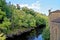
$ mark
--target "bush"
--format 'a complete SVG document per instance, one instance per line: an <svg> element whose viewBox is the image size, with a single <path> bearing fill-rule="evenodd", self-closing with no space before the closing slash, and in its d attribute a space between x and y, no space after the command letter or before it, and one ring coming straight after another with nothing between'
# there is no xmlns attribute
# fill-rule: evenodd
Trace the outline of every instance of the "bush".
<svg viewBox="0 0 60 40"><path fill-rule="evenodd" d="M46 27L43 31L42 36L43 34L43 39L46 40L50 40L50 32L49 27Z"/></svg>
<svg viewBox="0 0 60 40"><path fill-rule="evenodd" d="M2 32L0 35L0 40L5 40L6 38L6 37Z"/></svg>

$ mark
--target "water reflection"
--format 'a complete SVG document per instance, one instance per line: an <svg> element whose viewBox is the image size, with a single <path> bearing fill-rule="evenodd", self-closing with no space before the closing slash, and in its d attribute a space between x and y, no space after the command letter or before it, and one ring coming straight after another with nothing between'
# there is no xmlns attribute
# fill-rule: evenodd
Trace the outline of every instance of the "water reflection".
<svg viewBox="0 0 60 40"><path fill-rule="evenodd" d="M37 39L36 36L34 40L43 40L42 37L42 35L39 35Z"/></svg>
<svg viewBox="0 0 60 40"><path fill-rule="evenodd" d="M18 36L14 36L14 38L9 38L11 39L8 38L7 40L42 40L43 38L42 37L42 33L43 29L41 28L37 28L29 32L25 33L23 33L23 34Z"/></svg>
<svg viewBox="0 0 60 40"><path fill-rule="evenodd" d="M27 40L42 40L43 39L42 36L42 29L38 28L36 29L32 31L31 31L30 35L28 35L27 39L28 38Z"/></svg>

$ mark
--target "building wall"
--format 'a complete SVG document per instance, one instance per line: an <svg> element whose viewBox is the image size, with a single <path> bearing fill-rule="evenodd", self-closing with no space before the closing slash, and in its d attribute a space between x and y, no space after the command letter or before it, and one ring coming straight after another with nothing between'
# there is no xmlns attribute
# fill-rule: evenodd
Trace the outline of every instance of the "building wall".
<svg viewBox="0 0 60 40"><path fill-rule="evenodd" d="M58 40L60 40L60 23L58 23Z"/></svg>
<svg viewBox="0 0 60 40"><path fill-rule="evenodd" d="M57 13L52 13L49 15L50 21L59 17L60 17L60 11L59 13L55 12Z"/></svg>
<svg viewBox="0 0 60 40"><path fill-rule="evenodd" d="M59 28L57 23L51 22L50 26L51 24L50 29L50 40L58 40L59 38L58 39L59 35Z"/></svg>
<svg viewBox="0 0 60 40"><path fill-rule="evenodd" d="M49 19L50 29L50 40L59 40L60 36L59 38L59 31L60 33L59 29L60 30L58 25L59 24L51 21L59 17L60 17L60 13L58 13L54 12L56 13L52 13L49 15Z"/></svg>

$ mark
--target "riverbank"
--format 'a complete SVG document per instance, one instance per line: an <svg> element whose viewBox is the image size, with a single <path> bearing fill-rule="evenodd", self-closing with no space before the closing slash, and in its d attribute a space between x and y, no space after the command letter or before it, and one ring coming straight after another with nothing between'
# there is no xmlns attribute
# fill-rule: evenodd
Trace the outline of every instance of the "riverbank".
<svg viewBox="0 0 60 40"><path fill-rule="evenodd" d="M15 30L15 34L14 31L12 34L11 31L9 35L8 33L6 36L8 38L14 38L14 36L18 36L21 35L25 33L27 33L35 29L44 28L45 25L40 25L39 27L29 28L20 28L19 30ZM21 32L21 30L22 30L22 31ZM36 29L36 31L37 31L37 30ZM16 33L16 31L17 31L17 32Z"/></svg>
<svg viewBox="0 0 60 40"><path fill-rule="evenodd" d="M14 37L9 37L5 39L7 40L32 40L37 38L38 40L42 40L42 33L44 28L37 28L39 27L29 30L31 31L22 32L24 33L17 35L12 36Z"/></svg>
<svg viewBox="0 0 60 40"><path fill-rule="evenodd" d="M18 35L17 36L22 34L33 30L38 28L42 28L47 25L42 25L32 28L19 28L14 30L10 30L13 32L8 32L8 34L6 34L7 39L9 37L13 37L14 35Z"/></svg>
<svg viewBox="0 0 60 40"><path fill-rule="evenodd" d="M18 35L17 36L29 31L33 30L35 28L25 28L21 29L15 30L15 32L7 34L6 37L8 38L9 37L13 37L14 35ZM21 30L22 30L22 31L21 32Z"/></svg>

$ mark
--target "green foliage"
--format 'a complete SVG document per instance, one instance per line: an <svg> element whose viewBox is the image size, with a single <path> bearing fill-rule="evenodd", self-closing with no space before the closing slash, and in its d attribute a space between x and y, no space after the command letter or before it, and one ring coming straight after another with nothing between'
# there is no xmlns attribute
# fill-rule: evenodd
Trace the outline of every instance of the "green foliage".
<svg viewBox="0 0 60 40"><path fill-rule="evenodd" d="M17 5L17 9L20 10L20 7L18 3Z"/></svg>
<svg viewBox="0 0 60 40"><path fill-rule="evenodd" d="M0 40L5 40L6 38L7 37L3 34L5 33L0 33Z"/></svg>
<svg viewBox="0 0 60 40"><path fill-rule="evenodd" d="M35 23L36 22L34 18L35 17L30 14L26 14L24 11L20 10L15 10L14 13L14 20L13 18L15 25L21 26L20 27L24 26L25 27L32 27L36 26Z"/></svg>
<svg viewBox="0 0 60 40"><path fill-rule="evenodd" d="M47 17L44 15L40 13L33 11L35 10L29 9L27 7L23 7L22 9L26 14L27 12L28 18L30 13L30 15L32 15L34 20L32 20L36 22L32 24L35 24L35 26L38 26L43 24L46 25L46 21ZM31 20L31 19L30 18L30 20Z"/></svg>
<svg viewBox="0 0 60 40"><path fill-rule="evenodd" d="M1 8L0 10L0 20L4 20L2 18L6 16L5 12L1 11Z"/></svg>
<svg viewBox="0 0 60 40"><path fill-rule="evenodd" d="M19 28L23 28L24 30L28 28L33 28L43 24L44 25L46 25L47 27L48 23L47 25L48 21L47 23L48 19L47 21L47 16L44 15L40 13L36 12L33 10L26 7L21 8L21 10L19 10L20 8L18 4L16 9L16 6L9 4L7 5L5 1L6 0L0 0L0 31L4 33L4 34L8 34L10 31L14 33L13 29L14 30L19 30L17 29L22 30ZM46 28L44 32L47 34L46 31L48 31L49 33L48 28ZM49 35L48 33L47 37ZM45 35L45 34L44 33L44 35Z"/></svg>
<svg viewBox="0 0 60 40"><path fill-rule="evenodd" d="M29 14L34 15L35 13L33 9L30 9L26 7L23 7L22 9L25 13Z"/></svg>
<svg viewBox="0 0 60 40"><path fill-rule="evenodd" d="M46 21L47 19L46 23L46 27L43 31L42 35L43 35L44 40L50 40L50 28L48 22L48 17L45 18L47 18Z"/></svg>
<svg viewBox="0 0 60 40"><path fill-rule="evenodd" d="M1 14L0 19L2 22L1 24L0 22L0 29L4 31L1 31L7 33L5 31L9 28L10 28L11 23L8 18L7 18L5 13L4 12L0 10L0 16Z"/></svg>
<svg viewBox="0 0 60 40"><path fill-rule="evenodd" d="M7 2L6 4L5 0L0 0L0 9L6 13L6 15L8 18L11 17L11 8L10 8L8 4L7 6Z"/></svg>
<svg viewBox="0 0 60 40"><path fill-rule="evenodd" d="M0 10L0 15L6 16L4 15L6 15L5 12L1 11L1 8Z"/></svg>
<svg viewBox="0 0 60 40"><path fill-rule="evenodd" d="M50 30L49 29L51 28L48 27L46 28L45 28L43 32L43 36L44 40L50 40Z"/></svg>

